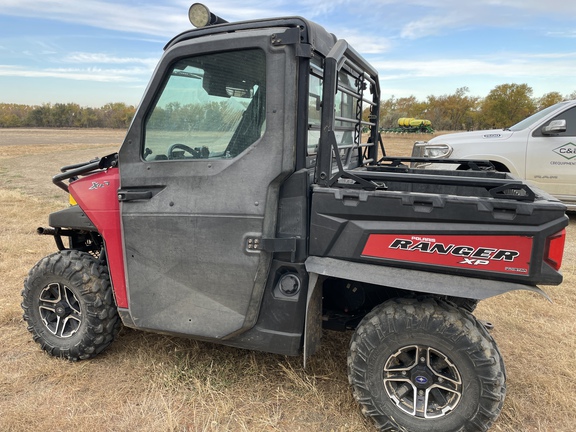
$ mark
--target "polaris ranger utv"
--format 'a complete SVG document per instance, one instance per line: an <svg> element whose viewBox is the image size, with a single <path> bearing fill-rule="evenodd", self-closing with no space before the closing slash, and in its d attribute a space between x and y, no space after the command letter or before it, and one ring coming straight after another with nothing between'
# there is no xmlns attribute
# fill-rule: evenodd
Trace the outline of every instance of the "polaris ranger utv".
<svg viewBox="0 0 576 432"><path fill-rule="evenodd" d="M26 278L23 294L24 317L35 340L51 355L76 360L95 357L114 340L120 325L286 355L311 356L319 346L322 328L352 332L347 369L355 398L380 430L427 431L486 431L502 409L505 392L505 371L502 356L486 327L471 314L477 301L513 290L541 291L536 284L559 284L567 217L562 203L506 174L487 170L474 161L466 171L416 170L394 158L377 156L384 150L378 135L379 83L377 72L353 48L318 25L298 17L228 23L210 13L203 5L195 4L190 9L191 22L203 24L169 41L118 153L85 163L65 167L53 180L78 203L49 216L49 226L37 231L53 236L59 251L39 261ZM361 119L367 106L370 118Z"/></svg>

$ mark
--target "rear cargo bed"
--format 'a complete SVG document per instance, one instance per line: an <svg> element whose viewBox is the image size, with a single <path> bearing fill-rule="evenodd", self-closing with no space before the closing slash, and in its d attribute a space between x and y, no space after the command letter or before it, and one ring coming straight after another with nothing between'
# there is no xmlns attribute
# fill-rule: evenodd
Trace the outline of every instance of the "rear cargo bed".
<svg viewBox="0 0 576 432"><path fill-rule="evenodd" d="M514 282L530 285L543 284L559 284L563 277L544 256L549 250L550 237L563 230L568 223L564 205L542 191L531 188L507 174L491 172L400 170L359 170L353 174L379 184L381 189L374 190L352 189L342 183L330 188L318 186L313 187L310 250L310 255L361 262Z"/></svg>

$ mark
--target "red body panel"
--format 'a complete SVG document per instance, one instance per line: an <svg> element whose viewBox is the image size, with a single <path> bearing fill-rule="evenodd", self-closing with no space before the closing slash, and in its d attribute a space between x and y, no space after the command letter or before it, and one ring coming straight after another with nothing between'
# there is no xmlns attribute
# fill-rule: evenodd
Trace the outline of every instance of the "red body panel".
<svg viewBox="0 0 576 432"><path fill-rule="evenodd" d="M379 258L392 260L489 271L510 274L528 275L530 271L530 263L533 241L533 237L505 235L501 236L492 235L482 236L407 234L370 234L362 253L363 257Z"/></svg>
<svg viewBox="0 0 576 432"><path fill-rule="evenodd" d="M117 168L113 168L106 171L87 176L73 182L69 186L70 193L98 230L105 242L109 270L117 304L121 308L127 308L128 304L126 288L119 205L117 193L119 186L119 172Z"/></svg>

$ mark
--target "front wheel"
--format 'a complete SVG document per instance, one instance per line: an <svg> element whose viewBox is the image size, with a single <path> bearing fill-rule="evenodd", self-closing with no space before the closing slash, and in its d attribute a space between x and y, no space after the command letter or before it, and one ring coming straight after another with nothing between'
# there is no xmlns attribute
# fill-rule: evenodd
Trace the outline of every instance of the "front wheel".
<svg viewBox="0 0 576 432"><path fill-rule="evenodd" d="M352 337L348 359L348 371L355 398L361 405L365 415L372 418L381 431L439 432L462 431L486 431L497 417L502 408L505 392L505 370L499 351L493 339L484 328L472 315L446 303L432 299L395 299L380 305L365 317Z"/></svg>
<svg viewBox="0 0 576 432"><path fill-rule="evenodd" d="M43 258L30 271L24 285L22 307L24 312L23 316L34 339L45 351L54 356L74 360L91 358L103 351L114 339L120 329L120 321L113 297L107 269L88 253L71 250L64 250Z"/></svg>

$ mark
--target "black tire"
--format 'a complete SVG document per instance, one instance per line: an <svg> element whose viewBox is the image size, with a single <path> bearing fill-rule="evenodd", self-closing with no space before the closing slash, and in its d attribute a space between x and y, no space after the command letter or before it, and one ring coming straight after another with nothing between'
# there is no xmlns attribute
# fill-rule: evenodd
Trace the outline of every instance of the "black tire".
<svg viewBox="0 0 576 432"><path fill-rule="evenodd" d="M39 261L30 271L24 285L22 307L24 312L23 316L34 339L44 350L53 356L64 358L75 361L94 357L108 347L117 335L121 325L114 300L107 267L100 265L96 259L87 253L71 250L64 250L48 256Z"/></svg>
<svg viewBox="0 0 576 432"><path fill-rule="evenodd" d="M505 370L501 355L492 337L472 315L445 302L428 298L423 300L411 299L395 299L378 306L363 319L352 337L348 359L348 373L355 397L366 416L372 418L380 431L440 432L461 431L487 431L502 409L505 393Z"/></svg>

